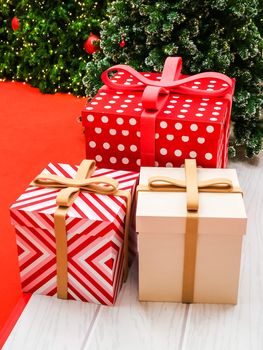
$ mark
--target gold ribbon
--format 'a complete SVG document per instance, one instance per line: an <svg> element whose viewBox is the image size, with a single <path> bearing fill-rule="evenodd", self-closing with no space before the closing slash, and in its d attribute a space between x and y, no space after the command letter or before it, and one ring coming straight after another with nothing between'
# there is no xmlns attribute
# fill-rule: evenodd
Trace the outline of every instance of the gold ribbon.
<svg viewBox="0 0 263 350"><path fill-rule="evenodd" d="M124 280L127 280L128 270L128 237L130 220L131 204L131 195L129 191L118 190L118 182L114 179L105 176L97 177L91 177L95 169L96 162L93 160L83 160L80 165L74 179L66 177L43 173L37 176L31 184L33 186L52 188L62 188L58 194L56 199L56 203L58 206L54 214L54 226L56 241L57 285L57 296L61 299L67 299L68 280L67 257L67 243L66 220L66 215L68 210L73 203L75 199L81 191L86 191L99 194L121 196L126 198L127 207L125 220L124 241Z"/></svg>
<svg viewBox="0 0 263 350"><path fill-rule="evenodd" d="M182 301L184 303L192 303L194 296L195 269L196 261L197 242L198 232L198 226L199 192L214 193L238 193L242 194L241 188L237 187L233 187L232 180L225 178L215 178L204 181L198 181L196 163L195 159L185 159L185 180L181 180L164 176L153 176L148 179L148 185L138 185L137 191L181 192L186 192L187 206L187 210L185 236L184 261L183 276Z"/></svg>

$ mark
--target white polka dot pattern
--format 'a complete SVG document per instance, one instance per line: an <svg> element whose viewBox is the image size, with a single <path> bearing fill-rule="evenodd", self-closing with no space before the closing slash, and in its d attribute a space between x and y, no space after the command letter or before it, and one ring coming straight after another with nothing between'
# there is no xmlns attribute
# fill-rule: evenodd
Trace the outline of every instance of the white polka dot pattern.
<svg viewBox="0 0 263 350"><path fill-rule="evenodd" d="M102 129L100 128L95 128L95 132L98 134L100 134L102 131Z"/></svg>
<svg viewBox="0 0 263 350"><path fill-rule="evenodd" d="M110 129L109 132L111 135L116 135L117 133L116 129Z"/></svg>
<svg viewBox="0 0 263 350"><path fill-rule="evenodd" d="M110 144L108 142L104 142L106 143L103 143L103 148L105 149L109 149L110 148Z"/></svg>
<svg viewBox="0 0 263 350"><path fill-rule="evenodd" d="M87 119L89 122L93 122L94 120L94 116L93 115L89 115L88 114Z"/></svg>
<svg viewBox="0 0 263 350"><path fill-rule="evenodd" d="M214 127L210 125L206 127L206 131L209 133L213 133L214 129Z"/></svg>
<svg viewBox="0 0 263 350"><path fill-rule="evenodd" d="M124 151L125 150L125 146L123 144L119 144L117 147L119 151Z"/></svg>
<svg viewBox="0 0 263 350"><path fill-rule="evenodd" d="M198 137L197 140L199 144L203 144L205 142L205 138L201 137Z"/></svg>
<svg viewBox="0 0 263 350"><path fill-rule="evenodd" d="M162 155L166 155L167 153L167 149L166 148L162 148L161 147L160 152Z"/></svg>
<svg viewBox="0 0 263 350"><path fill-rule="evenodd" d="M102 156L100 155L96 155L95 159L97 162L101 162L102 160Z"/></svg>
<svg viewBox="0 0 263 350"><path fill-rule="evenodd" d="M182 151L178 149L177 148L174 152L174 153L176 157L180 157L182 155Z"/></svg>
<svg viewBox="0 0 263 350"><path fill-rule="evenodd" d="M132 152L136 152L137 150L137 146L136 145L132 145L131 144L130 149Z"/></svg>
<svg viewBox="0 0 263 350"><path fill-rule="evenodd" d="M91 148L95 148L96 146L96 142L92 141L91 142L90 140L89 145Z"/></svg>
<svg viewBox="0 0 263 350"><path fill-rule="evenodd" d="M128 164L129 163L129 159L125 157L123 158L122 159L122 163L124 164Z"/></svg>
<svg viewBox="0 0 263 350"><path fill-rule="evenodd" d="M207 160L211 160L212 158L212 154L211 153L207 153L206 152L205 157Z"/></svg>
<svg viewBox="0 0 263 350"><path fill-rule="evenodd" d="M163 121L160 122L160 127L163 129L167 128L167 122Z"/></svg>
<svg viewBox="0 0 263 350"><path fill-rule="evenodd" d="M227 139L229 132L229 126L225 124L228 119L227 101L222 98L217 98L204 96L184 95L171 93L156 117L154 142L155 146L155 166L182 166L184 158L191 158L196 159L199 166L206 167L215 167L224 166L224 159L227 148ZM98 162L100 167L138 171L141 161L141 140L147 137L141 131L141 115L143 111L142 96L142 91L124 91L101 90L84 109L82 121L85 128L87 158L93 158ZM196 91L200 89L210 91L222 88L222 81L215 79L201 79L184 85ZM137 79L122 72L118 72L112 79L121 84L138 84ZM160 73L144 73L144 75L153 80L160 80Z"/></svg>
<svg viewBox="0 0 263 350"><path fill-rule="evenodd" d="M103 116L101 119L103 123L108 123L109 118L107 116Z"/></svg>
<svg viewBox="0 0 263 350"><path fill-rule="evenodd" d="M117 118L116 122L117 120L117 124L122 125L124 122L123 118Z"/></svg>
<svg viewBox="0 0 263 350"><path fill-rule="evenodd" d="M193 131L197 131L198 129L198 125L196 124L191 124L190 129Z"/></svg>

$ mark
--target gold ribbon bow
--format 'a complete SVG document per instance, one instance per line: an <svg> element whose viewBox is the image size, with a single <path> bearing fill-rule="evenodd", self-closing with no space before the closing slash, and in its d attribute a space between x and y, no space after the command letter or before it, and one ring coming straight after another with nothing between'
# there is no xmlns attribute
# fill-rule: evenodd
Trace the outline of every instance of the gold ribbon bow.
<svg viewBox="0 0 263 350"><path fill-rule="evenodd" d="M196 263L197 238L198 234L198 224L199 192L214 193L238 193L242 194L241 188L237 187L233 187L232 181L226 178L215 178L205 181L198 182L196 163L195 159L185 159L185 180L174 179L174 178L163 176L153 176L148 179L148 185L138 185L137 191L181 192L186 192L187 200L187 211L185 235L184 262L182 298L182 302L187 303L192 303L194 296L195 267Z"/></svg>
<svg viewBox="0 0 263 350"><path fill-rule="evenodd" d="M73 203L75 199L82 190L99 194L121 196L125 197L127 202L127 207L125 220L124 243L124 280L127 280L128 270L128 239L131 205L131 195L129 191L118 190L118 182L114 179L105 176L97 177L91 177L95 169L96 162L93 160L83 160L80 165L74 179L66 177L43 173L37 176L31 184L33 186L52 188L62 188L58 194L56 199L56 203L58 206L54 214L54 226L56 241L57 278L57 296L61 299L67 299L68 280L67 261L67 243L66 220L66 215L68 210Z"/></svg>

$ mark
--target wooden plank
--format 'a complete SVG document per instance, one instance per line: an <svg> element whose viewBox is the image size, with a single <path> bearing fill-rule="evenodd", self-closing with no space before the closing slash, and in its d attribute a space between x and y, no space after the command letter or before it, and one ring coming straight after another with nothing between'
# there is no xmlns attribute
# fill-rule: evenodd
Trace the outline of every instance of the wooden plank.
<svg viewBox="0 0 263 350"><path fill-rule="evenodd" d="M31 295L32 294L23 293L22 294L13 309L5 323L3 327L0 327L0 348L1 350L5 343L16 324L26 306L30 299ZM1 312L2 310L3 300L2 302L1 300Z"/></svg>
<svg viewBox="0 0 263 350"><path fill-rule="evenodd" d="M181 336L184 325L187 306L174 303L157 303L152 302L148 303L138 301L137 273L137 264L135 263L130 272L129 279L123 287L116 306L114 307L101 307L94 327L83 349L84 350L108 350L112 349L117 350L142 349L147 350L174 349L172 350L180 349Z"/></svg>
<svg viewBox="0 0 263 350"><path fill-rule="evenodd" d="M238 305L234 306L218 305L191 305L189 309L182 349L185 350L212 350L263 350L263 230L263 157L254 161L238 162L231 162L229 167L237 167L240 182L243 189L248 218L248 227L246 236L244 237L241 268L240 284Z"/></svg>
<svg viewBox="0 0 263 350"><path fill-rule="evenodd" d="M81 349L98 313L100 306L98 305L75 301L69 301L59 300L53 297L49 297L38 295L33 295L26 307L2 350L19 350L23 349L28 350L74 350Z"/></svg>

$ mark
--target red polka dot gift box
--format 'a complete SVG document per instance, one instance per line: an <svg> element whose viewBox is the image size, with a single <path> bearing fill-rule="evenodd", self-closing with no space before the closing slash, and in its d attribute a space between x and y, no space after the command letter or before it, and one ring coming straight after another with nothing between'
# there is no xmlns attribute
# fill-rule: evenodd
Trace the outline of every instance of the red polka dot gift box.
<svg viewBox="0 0 263 350"><path fill-rule="evenodd" d="M126 65L116 65L103 72L102 79L105 84L85 107L82 113L82 122L85 128L87 158L95 158L99 166L138 171L141 166L179 167L183 165L186 158L196 159L198 165L202 167L219 168L225 167L227 162L230 117L235 81L223 74L214 72L201 73L191 76L181 75L182 61L181 57L168 57L165 62L163 73L141 73Z"/></svg>

